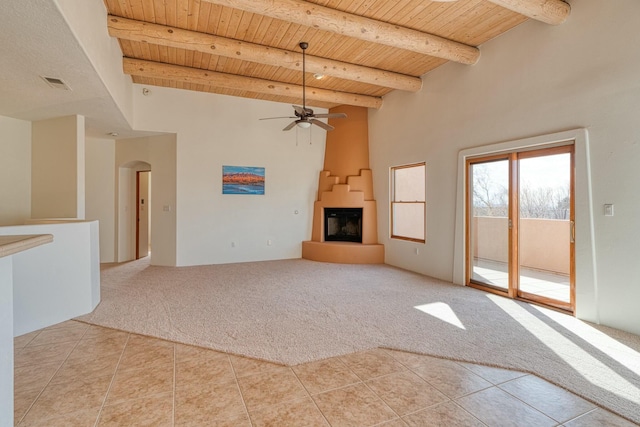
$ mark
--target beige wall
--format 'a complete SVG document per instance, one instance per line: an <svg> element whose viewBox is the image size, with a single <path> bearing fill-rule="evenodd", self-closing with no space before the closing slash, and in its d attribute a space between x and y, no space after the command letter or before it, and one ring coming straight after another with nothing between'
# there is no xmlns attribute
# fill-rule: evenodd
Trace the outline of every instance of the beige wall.
<svg viewBox="0 0 640 427"><path fill-rule="evenodd" d="M576 282L577 312L581 318L640 334L640 312L636 304L640 299L640 264L637 259L640 236L640 199L637 195L637 184L640 180L640 122L637 117L640 106L640 56L629 53L638 51L637 30L640 26L640 2L633 0L604 1L582 0L576 2L567 21L557 27L530 20L482 46L480 62L472 66L449 63L423 76L424 86L418 93L394 92L386 96L383 109L370 111L369 124L371 163L378 206L379 237L385 245L386 263L447 280L453 279L457 215L465 209L456 196L459 183L458 156L461 151L499 143L581 128L589 129L584 151L589 156L576 172L581 177L576 183L576 194L587 188L592 190L591 196L577 213L576 226L588 232L576 234L576 243L591 239L589 229L593 229L595 245L590 253L577 253L577 257L596 256L596 265L579 264L577 274L592 280ZM427 241L416 255L414 249L419 245L388 238L389 223L388 172L390 166L420 162L427 163ZM615 217L605 217L602 210L605 203L615 203ZM589 211L593 211L593 223L582 221Z"/></svg>
<svg viewBox="0 0 640 427"><path fill-rule="evenodd" d="M172 132L177 135L175 150L172 155L176 174L172 183L159 181L156 164L152 161L152 204L161 207L160 216L152 209L152 263L155 258L159 244L154 224L158 217L170 217L162 208L167 202L155 194L158 189L174 188L176 197L171 214L175 216L176 265L195 265L293 258L300 258L302 250L302 241L310 239L313 205L318 185L318 175L322 167L326 132L315 125L306 130L281 131L289 122L285 120L258 120L267 117L290 116L293 112L291 105L151 86L148 96L142 95L142 86L137 85L134 94L136 128L142 130ZM222 169L223 165L265 167L265 195L222 195ZM318 114L324 110L314 109Z"/></svg>
<svg viewBox="0 0 640 427"><path fill-rule="evenodd" d="M71 218L84 219L85 213L85 191L84 152L85 147L84 116L66 116L65 117L33 122L32 127L31 186L31 217L35 219L44 218Z"/></svg>
<svg viewBox="0 0 640 427"><path fill-rule="evenodd" d="M86 220L99 220L100 250L100 262L103 263L115 261L115 191L115 141L111 139L86 138L86 164L85 168L86 178Z"/></svg>
<svg viewBox="0 0 640 427"><path fill-rule="evenodd" d="M31 214L31 122L0 116L0 226L23 224L25 220L30 218Z"/></svg>

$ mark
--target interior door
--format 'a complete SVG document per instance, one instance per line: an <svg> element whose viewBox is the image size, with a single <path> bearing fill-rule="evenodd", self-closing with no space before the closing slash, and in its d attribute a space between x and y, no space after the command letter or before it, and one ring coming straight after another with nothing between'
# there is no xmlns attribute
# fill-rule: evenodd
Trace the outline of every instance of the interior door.
<svg viewBox="0 0 640 427"><path fill-rule="evenodd" d="M574 240L574 177L573 144L546 149L507 153L467 160L467 284L507 296L531 301L570 311L574 310L575 291Z"/></svg>

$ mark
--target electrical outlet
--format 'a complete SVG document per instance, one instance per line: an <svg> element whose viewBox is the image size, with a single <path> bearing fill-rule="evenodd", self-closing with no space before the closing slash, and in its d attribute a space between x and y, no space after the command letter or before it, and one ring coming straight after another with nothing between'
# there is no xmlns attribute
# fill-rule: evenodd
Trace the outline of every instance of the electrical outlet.
<svg viewBox="0 0 640 427"><path fill-rule="evenodd" d="M415 250L415 254L418 255L419 253L419 248L416 247Z"/></svg>
<svg viewBox="0 0 640 427"><path fill-rule="evenodd" d="M267 241L267 245L270 246L272 245L272 240L270 239L268 240Z"/></svg>
<svg viewBox="0 0 640 427"><path fill-rule="evenodd" d="M612 204L604 204L604 215L607 216L614 216L614 205Z"/></svg>

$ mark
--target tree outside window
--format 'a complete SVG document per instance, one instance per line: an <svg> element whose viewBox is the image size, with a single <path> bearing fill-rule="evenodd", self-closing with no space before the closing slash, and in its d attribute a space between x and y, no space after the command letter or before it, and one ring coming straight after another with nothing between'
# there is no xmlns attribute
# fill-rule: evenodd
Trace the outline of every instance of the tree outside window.
<svg viewBox="0 0 640 427"><path fill-rule="evenodd" d="M426 163L420 163L391 168L391 237L424 243L426 235Z"/></svg>

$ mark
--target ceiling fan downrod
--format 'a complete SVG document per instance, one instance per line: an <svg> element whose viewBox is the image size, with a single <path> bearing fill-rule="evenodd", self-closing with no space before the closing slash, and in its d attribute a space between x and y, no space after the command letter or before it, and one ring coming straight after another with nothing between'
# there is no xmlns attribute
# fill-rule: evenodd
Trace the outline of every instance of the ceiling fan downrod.
<svg viewBox="0 0 640 427"><path fill-rule="evenodd" d="M305 54L306 50L308 47L308 43L306 42L300 42L299 45L302 50L303 58L303 108L306 113L306 63Z"/></svg>

